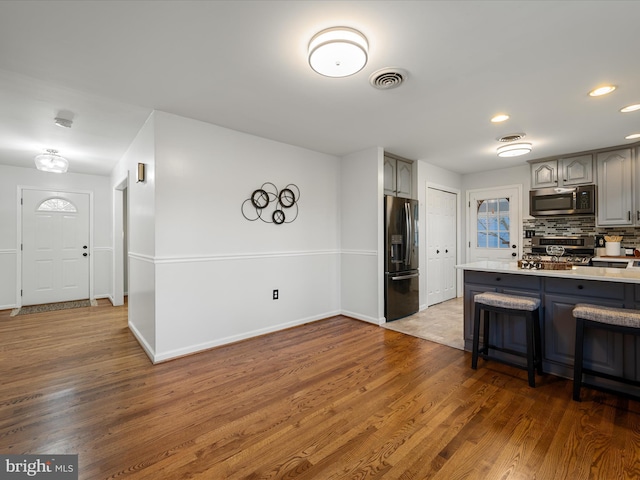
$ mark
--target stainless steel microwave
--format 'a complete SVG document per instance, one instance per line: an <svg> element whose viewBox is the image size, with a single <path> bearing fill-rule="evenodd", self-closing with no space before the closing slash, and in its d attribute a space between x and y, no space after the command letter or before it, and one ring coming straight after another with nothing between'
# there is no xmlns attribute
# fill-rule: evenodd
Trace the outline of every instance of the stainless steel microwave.
<svg viewBox="0 0 640 480"><path fill-rule="evenodd" d="M533 190L530 191L530 215L535 216L591 215L595 215L596 211L596 186L592 184L573 187L556 187Z"/></svg>

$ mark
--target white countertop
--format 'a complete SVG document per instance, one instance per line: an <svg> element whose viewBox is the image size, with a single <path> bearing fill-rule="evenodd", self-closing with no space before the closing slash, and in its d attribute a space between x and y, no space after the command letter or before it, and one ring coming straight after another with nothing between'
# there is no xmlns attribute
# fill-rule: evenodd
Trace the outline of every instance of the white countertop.
<svg viewBox="0 0 640 480"><path fill-rule="evenodd" d="M562 278L604 281L627 283L635 283L640 284L640 267L620 268L611 268L580 266L575 266L570 270L531 270L518 268L517 261L479 261L455 266L457 269L479 271L497 273L505 273Z"/></svg>

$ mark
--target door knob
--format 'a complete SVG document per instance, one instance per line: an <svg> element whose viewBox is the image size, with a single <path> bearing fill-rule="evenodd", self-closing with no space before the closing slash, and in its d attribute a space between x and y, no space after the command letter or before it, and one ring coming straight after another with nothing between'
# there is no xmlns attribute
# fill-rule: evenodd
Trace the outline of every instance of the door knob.
<svg viewBox="0 0 640 480"><path fill-rule="evenodd" d="M516 257L517 255L516 251L515 253L514 251L511 255L513 256L511 257Z"/></svg>
<svg viewBox="0 0 640 480"><path fill-rule="evenodd" d="M84 252L86 253L83 253L84 258L85 257L88 256L88 253Z"/></svg>
<svg viewBox="0 0 640 480"><path fill-rule="evenodd" d="M86 245L85 245L81 248L86 249L89 247Z"/></svg>
<svg viewBox="0 0 640 480"><path fill-rule="evenodd" d="M436 250L436 253L438 254L441 252L438 250Z"/></svg>
<svg viewBox="0 0 640 480"><path fill-rule="evenodd" d="M448 253L448 249L447 250L446 248L445 253Z"/></svg>
<svg viewBox="0 0 640 480"><path fill-rule="evenodd" d="M513 249L517 248L517 247L514 243L512 246Z"/></svg>

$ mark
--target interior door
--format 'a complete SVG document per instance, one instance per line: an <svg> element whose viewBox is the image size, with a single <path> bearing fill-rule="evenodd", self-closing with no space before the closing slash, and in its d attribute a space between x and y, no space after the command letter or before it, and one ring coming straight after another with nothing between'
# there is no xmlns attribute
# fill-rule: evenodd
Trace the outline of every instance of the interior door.
<svg viewBox="0 0 640 480"><path fill-rule="evenodd" d="M85 299L89 298L89 194L33 190L24 189L22 193L22 305L31 305Z"/></svg>
<svg viewBox="0 0 640 480"><path fill-rule="evenodd" d="M491 189L468 191L468 198L468 254L468 262L484 260L503 261L514 261L520 257L522 232L520 207L521 203L521 189L518 185L509 187L498 187Z"/></svg>
<svg viewBox="0 0 640 480"><path fill-rule="evenodd" d="M456 225L457 199L456 194L435 188L429 187L427 193L427 307L456 297L456 274L455 267L457 255L456 243L457 239Z"/></svg>

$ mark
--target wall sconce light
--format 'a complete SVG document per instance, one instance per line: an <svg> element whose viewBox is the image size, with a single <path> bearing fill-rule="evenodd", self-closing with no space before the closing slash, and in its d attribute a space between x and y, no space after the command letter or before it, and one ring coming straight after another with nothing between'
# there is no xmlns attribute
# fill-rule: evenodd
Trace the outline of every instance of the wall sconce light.
<svg viewBox="0 0 640 480"><path fill-rule="evenodd" d="M145 181L145 164L143 163L138 163L137 166L137 183L144 183Z"/></svg>

